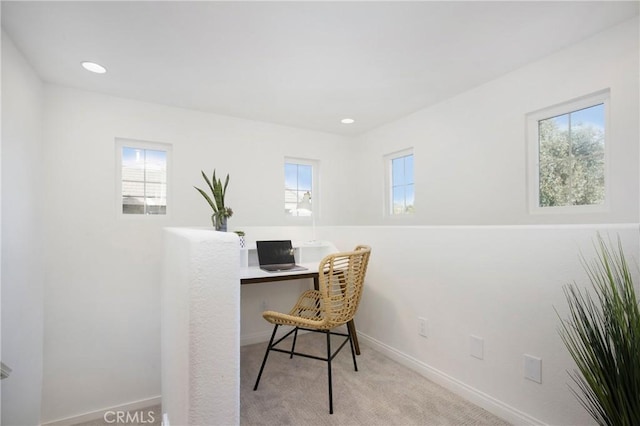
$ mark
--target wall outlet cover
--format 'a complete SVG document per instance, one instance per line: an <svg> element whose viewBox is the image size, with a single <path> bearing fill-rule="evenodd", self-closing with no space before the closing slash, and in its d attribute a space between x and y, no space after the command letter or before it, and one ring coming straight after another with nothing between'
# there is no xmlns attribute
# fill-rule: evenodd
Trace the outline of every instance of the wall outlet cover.
<svg viewBox="0 0 640 426"><path fill-rule="evenodd" d="M470 355L478 359L482 360L484 356L484 339L478 336L470 335Z"/></svg>
<svg viewBox="0 0 640 426"><path fill-rule="evenodd" d="M524 366L525 378L538 383L541 383L541 358L540 358L525 354L524 357Z"/></svg>
<svg viewBox="0 0 640 426"><path fill-rule="evenodd" d="M420 317L418 319L418 332L420 336L427 338L428 336L428 322L426 318Z"/></svg>

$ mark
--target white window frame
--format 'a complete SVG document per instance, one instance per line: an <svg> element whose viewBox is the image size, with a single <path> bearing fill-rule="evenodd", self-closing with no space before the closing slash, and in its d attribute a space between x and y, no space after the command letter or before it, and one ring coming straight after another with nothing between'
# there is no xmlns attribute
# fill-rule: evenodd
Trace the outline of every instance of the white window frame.
<svg viewBox="0 0 640 426"><path fill-rule="evenodd" d="M529 214L572 214L605 212L609 211L610 185L610 169L609 165L611 138L611 129L609 117L610 90L606 89L601 91L530 113L526 115L527 158ZM605 140L604 145L604 200L601 204L566 206L540 206L539 150L539 121L588 108L603 103L604 111Z"/></svg>
<svg viewBox="0 0 640 426"><path fill-rule="evenodd" d="M167 143L153 142L122 138L115 138L116 177L115 181L116 187L115 207L117 216L123 218L137 220L135 219L157 220L161 218L168 218L172 209L171 206L171 200L172 186L171 182L172 174L172 145ZM129 214L123 213L122 200L122 151L123 147L128 147L137 149L162 151L166 152L166 184L167 188L166 199L166 210L165 214Z"/></svg>
<svg viewBox="0 0 640 426"><path fill-rule="evenodd" d="M394 217L398 218L405 217L412 217L415 212L416 203L415 196L416 189L415 176L415 156L413 146L402 150L387 154L384 157L385 188L384 203L384 215L388 217ZM392 163L394 159L409 156L409 155L413 156L414 162L414 174L413 178L414 192L414 212L394 213L393 210L393 199L392 192L393 176Z"/></svg>
<svg viewBox="0 0 640 426"><path fill-rule="evenodd" d="M299 216L289 215L285 213L285 217L289 220L296 221L311 221L315 222L320 216L320 195L319 172L320 164L319 160L308 159L292 157L285 157L283 163L283 173L286 164L296 164L308 166L311 166L312 170L311 194L312 204L311 202L312 210L311 215L307 216ZM284 199L283 204L284 206Z"/></svg>

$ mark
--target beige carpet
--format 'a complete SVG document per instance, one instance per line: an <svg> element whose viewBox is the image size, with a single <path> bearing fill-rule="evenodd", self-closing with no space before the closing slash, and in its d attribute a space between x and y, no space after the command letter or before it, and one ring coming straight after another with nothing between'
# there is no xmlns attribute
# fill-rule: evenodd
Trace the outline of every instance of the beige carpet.
<svg viewBox="0 0 640 426"><path fill-rule="evenodd" d="M505 421L470 403L366 346L361 342L362 353L357 359L359 372L354 372L350 349L346 345L333 361L334 414L329 414L326 363L301 357L290 359L286 354L271 352L257 392L252 390L266 349L266 343L241 347L241 426L262 425L276 426L281 425L310 426L314 425L367 426L489 425L494 426L509 425ZM297 350L323 356L325 349L325 336L315 333L299 335ZM117 423L101 421L83 423L77 426L109 426ZM160 406L150 407L154 412L155 425L160 425ZM139 425L143 423L128 423L129 426Z"/></svg>
<svg viewBox="0 0 640 426"><path fill-rule="evenodd" d="M274 352L270 353L258 390L252 391L266 347L266 343L241 347L241 425L364 425L368 426L387 425L509 425L505 421L474 405L366 346L361 343L362 354L357 357L358 372L354 371L352 359L347 345L333 361L334 414L329 415L326 362L298 357L291 359L285 354ZM296 351L310 351L323 357L325 349L325 337L317 332L298 337Z"/></svg>

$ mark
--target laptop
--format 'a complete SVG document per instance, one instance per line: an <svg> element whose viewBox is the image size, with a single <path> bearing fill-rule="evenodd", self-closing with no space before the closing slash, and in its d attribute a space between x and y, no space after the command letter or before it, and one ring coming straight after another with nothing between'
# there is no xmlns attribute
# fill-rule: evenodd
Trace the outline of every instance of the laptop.
<svg viewBox="0 0 640 426"><path fill-rule="evenodd" d="M270 272L294 271L301 270L306 270L306 268L295 264L294 253L291 240L273 240L269 241L256 241L258 258L260 269Z"/></svg>

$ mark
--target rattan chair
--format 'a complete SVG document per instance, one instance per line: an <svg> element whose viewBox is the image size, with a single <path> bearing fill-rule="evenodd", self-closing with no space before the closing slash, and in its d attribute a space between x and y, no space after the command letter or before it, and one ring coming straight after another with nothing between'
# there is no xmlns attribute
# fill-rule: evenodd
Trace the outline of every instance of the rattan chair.
<svg viewBox="0 0 640 426"><path fill-rule="evenodd" d="M347 334L333 330L337 327L352 322L361 298L365 276L371 250L368 246L359 245L353 251L329 255L319 263L319 290L306 290L299 298L296 304L288 314L271 311L263 311L263 318L275 325L253 390L257 390L270 350L289 354L291 359L294 355L326 361L328 368L329 411L333 415L333 402L331 361L346 344L350 344L355 371L358 371L352 336L356 327L347 327ZM321 332L326 335L326 357L296 352L295 347L298 330ZM335 352L331 352L331 334L345 337ZM274 343L277 330L281 325L295 327ZM290 349L283 349L275 347L293 333L293 341Z"/></svg>

